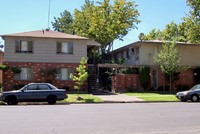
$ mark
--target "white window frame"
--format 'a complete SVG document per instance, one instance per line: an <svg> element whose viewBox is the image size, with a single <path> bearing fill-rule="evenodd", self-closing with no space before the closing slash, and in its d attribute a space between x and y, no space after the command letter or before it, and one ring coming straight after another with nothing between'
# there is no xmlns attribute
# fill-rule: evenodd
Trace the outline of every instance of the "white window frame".
<svg viewBox="0 0 200 134"><path fill-rule="evenodd" d="M32 80L33 78L33 72L32 68L21 68L21 73L17 74L16 74L14 78L17 80Z"/></svg>
<svg viewBox="0 0 200 134"><path fill-rule="evenodd" d="M16 44L15 42L16 48L16 53L33 53L33 41L21 40L16 40Z"/></svg>
<svg viewBox="0 0 200 134"><path fill-rule="evenodd" d="M70 68L62 68L58 71L57 78L59 80L72 80L70 78L70 74L74 71Z"/></svg>
<svg viewBox="0 0 200 134"><path fill-rule="evenodd" d="M73 42L58 42L57 45L57 53L60 54L73 54Z"/></svg>
<svg viewBox="0 0 200 134"><path fill-rule="evenodd" d="M28 41L21 41L21 51L24 52L28 51Z"/></svg>

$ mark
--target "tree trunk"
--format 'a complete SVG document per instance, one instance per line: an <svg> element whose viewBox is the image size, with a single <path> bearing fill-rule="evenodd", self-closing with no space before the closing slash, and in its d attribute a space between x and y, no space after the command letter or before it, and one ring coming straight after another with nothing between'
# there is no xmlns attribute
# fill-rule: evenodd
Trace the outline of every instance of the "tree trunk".
<svg viewBox="0 0 200 134"><path fill-rule="evenodd" d="M166 85L165 80L166 82L165 74L164 74L163 87L163 91L165 94L165 87Z"/></svg>
<svg viewBox="0 0 200 134"><path fill-rule="evenodd" d="M170 93L172 93L172 86L171 88L172 84L172 77L170 72Z"/></svg>
<svg viewBox="0 0 200 134"><path fill-rule="evenodd" d="M172 85L173 93L175 93L175 89L174 80L174 72L172 75Z"/></svg>

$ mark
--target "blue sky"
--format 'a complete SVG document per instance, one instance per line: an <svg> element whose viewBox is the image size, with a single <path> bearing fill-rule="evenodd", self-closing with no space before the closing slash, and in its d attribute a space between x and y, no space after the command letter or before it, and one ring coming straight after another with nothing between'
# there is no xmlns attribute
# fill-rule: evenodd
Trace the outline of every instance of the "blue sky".
<svg viewBox="0 0 200 134"><path fill-rule="evenodd" d="M29 31L44 29L48 27L48 14L49 0L0 0L0 35ZM134 29L130 31L128 35L124 37L124 41L114 41L114 49L115 49L133 42L137 41L139 33L143 32L144 33L148 33L152 28L163 29L165 25L173 21L177 23L181 22L181 20L189 10L189 8L186 3L186 0L134 0L138 6L137 8L140 14L139 18L142 22L138 25L138 29ZM83 4L85 0L51 0L50 26L52 30L51 21L55 20L52 18L60 16L60 13L66 10L70 11L73 14L74 9L80 9ZM0 44L4 44L3 40L0 39Z"/></svg>

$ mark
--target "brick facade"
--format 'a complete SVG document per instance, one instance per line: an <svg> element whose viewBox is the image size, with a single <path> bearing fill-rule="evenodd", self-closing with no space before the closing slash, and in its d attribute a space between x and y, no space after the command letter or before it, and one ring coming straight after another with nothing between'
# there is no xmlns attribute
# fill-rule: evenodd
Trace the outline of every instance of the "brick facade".
<svg viewBox="0 0 200 134"><path fill-rule="evenodd" d="M21 62L5 62L4 64L10 67L16 67L21 68L25 67L28 68L32 68L33 70L33 79L31 80L15 80L14 76L16 75L10 70L11 69L3 71L3 78L4 76L3 83L3 87L4 91L12 90L16 88L18 86L25 85L32 82L46 82L45 78L41 77L39 74L40 69L48 68L49 67L57 69L66 68L71 68L75 73L75 68L80 64L78 63L39 63L27 62L29 63ZM71 91L75 90L74 89L74 82L70 80L62 80L54 79L52 82L53 85L59 88L65 88ZM81 90L86 91L87 89L87 84L85 84L82 88Z"/></svg>
<svg viewBox="0 0 200 134"><path fill-rule="evenodd" d="M113 76L112 79L112 92L128 92L132 91L136 90L134 91L138 90L139 86L140 86L139 81L139 74L117 74Z"/></svg>
<svg viewBox="0 0 200 134"><path fill-rule="evenodd" d="M142 90L140 83L139 74L117 74L112 77L112 92L122 92L139 91L141 88ZM179 79L176 81L175 82L173 86L174 86L175 91L177 90L175 89L184 90L186 89L180 89L181 87L185 87L189 89L190 88L195 85L194 78L194 73L193 69L189 69L185 71L182 71L179 75ZM169 81L168 83L164 76L164 75L159 68L157 71L157 78L158 76L157 83L157 89L153 89L153 78L152 74L154 69L155 71L155 68L151 68L150 70L150 74L149 89L143 89L144 91L153 90L163 89L164 85L167 92L170 89L166 88L169 87Z"/></svg>
<svg viewBox="0 0 200 134"><path fill-rule="evenodd" d="M175 83L178 85L184 85L190 87L191 87L195 85L194 78L194 74L193 69L189 69L185 71L182 71L179 76L181 78Z"/></svg>
<svg viewBox="0 0 200 134"><path fill-rule="evenodd" d="M179 77L180 78L176 81L175 81L174 85L173 85L175 89L179 89L178 88L183 86L188 87L188 89L194 86L195 85L194 78L194 70L191 68L192 69L188 69L184 71L180 72ZM167 86L165 87L169 86L169 83L165 78L164 74L162 73L160 69L158 69L158 88L162 88L163 86ZM153 68L151 68L150 73L151 74L150 77L150 87L153 87L153 78L152 76Z"/></svg>
<svg viewBox="0 0 200 134"><path fill-rule="evenodd" d="M3 55L4 55L3 51L0 50L0 65L2 65L3 61ZM0 69L0 84L2 84L2 71Z"/></svg>

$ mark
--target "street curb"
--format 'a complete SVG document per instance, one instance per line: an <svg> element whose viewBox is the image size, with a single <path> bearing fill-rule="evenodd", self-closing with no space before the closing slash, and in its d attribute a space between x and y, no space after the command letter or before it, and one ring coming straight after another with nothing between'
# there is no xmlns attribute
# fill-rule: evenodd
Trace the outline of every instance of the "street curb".
<svg viewBox="0 0 200 134"><path fill-rule="evenodd" d="M63 105L78 104L112 104L117 103L115 104L120 103L169 103L182 102L180 101L106 101L102 102L58 102L54 105ZM36 102L32 102L34 103L28 102L29 103L25 102L24 102L22 103L17 104L20 105L25 105L23 106L30 105L49 105L48 103L44 102L38 102L40 103ZM6 103L2 102L0 102L0 106L7 105Z"/></svg>
<svg viewBox="0 0 200 134"><path fill-rule="evenodd" d="M163 103L176 102L182 102L180 101L105 101L102 103Z"/></svg>

